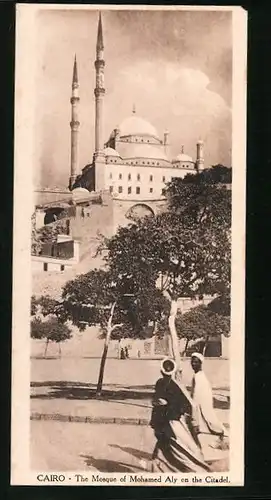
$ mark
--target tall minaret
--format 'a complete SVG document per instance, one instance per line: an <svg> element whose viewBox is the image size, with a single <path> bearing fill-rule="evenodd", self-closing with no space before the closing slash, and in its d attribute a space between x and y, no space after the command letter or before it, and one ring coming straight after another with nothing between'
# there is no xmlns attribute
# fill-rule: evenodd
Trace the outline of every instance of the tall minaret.
<svg viewBox="0 0 271 500"><path fill-rule="evenodd" d="M70 190L72 187L78 174L78 136L80 123L78 120L78 106L80 100L78 90L79 89L78 78L77 66L76 55L75 56L73 69L72 90L72 95L70 100L71 104L71 120L70 124L71 130L71 167L69 184Z"/></svg>
<svg viewBox="0 0 271 500"><path fill-rule="evenodd" d="M164 135L164 139L163 143L164 145L164 151L167 157L169 145L169 131L167 130L165 130Z"/></svg>
<svg viewBox="0 0 271 500"><path fill-rule="evenodd" d="M103 33L101 15L99 12L98 31L97 35L95 68L96 72L96 86L94 90L95 100L95 151L94 155L95 167L95 190L100 191L105 188L104 177L104 172L105 156L103 151L104 147L103 136L103 100L105 92L104 83L104 66L105 68L104 54Z"/></svg>
<svg viewBox="0 0 271 500"><path fill-rule="evenodd" d="M203 148L204 144L202 140L198 140L197 145L197 150L196 167L198 171L200 171L204 169L204 161Z"/></svg>

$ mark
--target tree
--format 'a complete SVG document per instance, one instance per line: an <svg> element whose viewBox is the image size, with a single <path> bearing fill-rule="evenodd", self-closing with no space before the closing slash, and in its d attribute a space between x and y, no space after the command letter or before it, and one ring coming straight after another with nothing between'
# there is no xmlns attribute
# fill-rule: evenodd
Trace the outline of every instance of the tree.
<svg viewBox="0 0 271 500"><path fill-rule="evenodd" d="M34 318L31 322L31 338L36 339L45 339L46 342L45 345L44 357L46 357L49 341L54 342L58 344L59 348L59 355L61 355L61 343L71 338L72 334L71 329L67 325L62 323L55 317L51 317L44 321L40 319Z"/></svg>
<svg viewBox="0 0 271 500"><path fill-rule="evenodd" d="M188 174L184 177L183 182L186 183L193 183L191 184L203 183L211 185L218 184L228 184L228 185L232 183L232 168L225 166L221 164L217 164L209 168L205 169L200 172L196 174Z"/></svg>
<svg viewBox="0 0 271 500"><path fill-rule="evenodd" d="M40 314L44 317L48 316L49 315L53 315L58 316L59 311L61 305L59 301L50 297L49 295L44 295L39 297L33 296L31 298L31 316L37 316L35 315Z"/></svg>
<svg viewBox="0 0 271 500"><path fill-rule="evenodd" d="M203 228L208 228L215 236L216 241L221 233L222 240L226 242L224 261L226 265L228 277L224 281L224 285L220 284L217 289L216 293L216 297L208 307L219 314L223 311L225 316L230 316L230 254L231 222L231 192L225 186L225 184L231 184L232 169L219 164L194 175L188 175L183 179L175 179L168 185L167 192L167 196L169 204L169 209L181 215L189 226L190 221Z"/></svg>
<svg viewBox="0 0 271 500"><path fill-rule="evenodd" d="M176 328L179 337L186 339L186 345L184 351L186 353L190 340L203 339L204 343L203 348L203 353L204 355L210 339L222 335L229 336L230 330L230 317L220 315L212 311L207 305L200 305L183 314L177 314L176 321Z"/></svg>
<svg viewBox="0 0 271 500"><path fill-rule="evenodd" d="M38 255L42 249L43 244L48 243L52 243L52 244L57 242L57 238L59 234L67 234L67 224L66 219L61 219L54 222L50 224L45 225L38 229L36 229L35 214L32 217L32 230L31 253L34 255Z"/></svg>
<svg viewBox="0 0 271 500"><path fill-rule="evenodd" d="M171 337L172 351L178 365L180 364L180 355L178 345L178 339L175 322L178 309L178 297L185 297L195 298L204 294L213 294L221 293L230 286L230 244L228 232L224 230L206 203L206 216L199 217L200 207L191 215L190 211L185 212L185 205L181 211L172 210L153 217L147 217L127 227L120 228L115 236L108 241L108 253L107 258L110 268L129 284L133 283L137 276L141 276L142 281L151 282L159 289L170 302L170 309L168 317L168 324Z"/></svg>
<svg viewBox="0 0 271 500"><path fill-rule="evenodd" d="M149 322L158 320L162 313L164 299L151 282L144 281L144 288L141 275L137 276L132 283L123 276L109 270L96 269L77 277L66 284L63 290L62 312L64 320L71 320L80 330L84 330L87 326L100 326L105 339L96 392L98 396L101 394L106 360L110 340L113 334L119 338L123 336L140 337L146 335Z"/></svg>
<svg viewBox="0 0 271 500"><path fill-rule="evenodd" d="M192 179L188 182L187 178L181 179L176 177L168 186L166 192L170 211L180 214L182 220L186 219L187 224L192 223L202 226L207 226L215 225L220 227L224 231L230 231L231 225L231 192L224 186L219 186L203 181L196 175L191 175Z"/></svg>

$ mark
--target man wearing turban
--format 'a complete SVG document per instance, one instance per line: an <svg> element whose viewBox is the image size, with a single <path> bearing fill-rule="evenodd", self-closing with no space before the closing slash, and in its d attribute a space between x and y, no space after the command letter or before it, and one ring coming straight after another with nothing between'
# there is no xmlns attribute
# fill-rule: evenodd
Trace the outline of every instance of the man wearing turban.
<svg viewBox="0 0 271 500"><path fill-rule="evenodd" d="M194 374L192 381L192 388L191 395L194 402L194 420L197 425L197 431L199 439L202 445L206 441L205 437L216 436L220 439L222 439L225 433L224 425L219 420L213 406L213 398L211 385L205 374L203 369L204 357L201 353L196 352L191 355L191 364ZM213 439L209 446L218 447L218 440Z"/></svg>

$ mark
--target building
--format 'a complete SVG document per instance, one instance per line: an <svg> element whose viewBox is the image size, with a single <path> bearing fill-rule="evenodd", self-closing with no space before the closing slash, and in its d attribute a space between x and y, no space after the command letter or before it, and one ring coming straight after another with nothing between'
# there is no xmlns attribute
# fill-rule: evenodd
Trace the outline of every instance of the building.
<svg viewBox="0 0 271 500"><path fill-rule="evenodd" d="M103 122L106 116L105 96L106 92L105 83L105 65L103 32L101 15L99 15L95 67L96 76L95 99L95 149L92 163L84 167L80 174L78 170L79 158L78 160L79 122L78 116L79 96L79 89L77 63L75 58L73 72L71 106L71 148L70 187L71 191L85 190L85 195L89 192L103 193L109 192L114 202L113 206L115 227L126 224L129 220L139 216L153 214L162 209L165 204L164 192L166 184L174 178L179 177L183 178L187 173L196 173L204 168L203 142L199 140L195 145L195 160L184 152L184 146L180 146L180 152L175 158L171 159L169 133L166 129L161 140L154 126L145 119L138 116L134 105L131 114L114 129L107 140L104 139Z"/></svg>

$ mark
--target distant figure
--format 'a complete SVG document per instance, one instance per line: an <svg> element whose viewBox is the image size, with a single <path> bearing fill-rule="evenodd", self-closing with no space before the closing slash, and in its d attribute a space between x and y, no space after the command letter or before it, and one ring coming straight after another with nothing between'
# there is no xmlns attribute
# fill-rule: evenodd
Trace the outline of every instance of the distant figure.
<svg viewBox="0 0 271 500"><path fill-rule="evenodd" d="M191 472L198 473L207 472L210 470L204 459L200 446L195 440L186 421L192 410L191 403L181 388L175 381L173 377L176 371L176 364L174 360L167 358L162 361L161 368L162 377L156 382L153 403L153 410L150 424L153 429L157 441L152 458L152 472Z"/></svg>
<svg viewBox="0 0 271 500"><path fill-rule="evenodd" d="M211 443L210 438L214 441L213 437L218 436L221 442L225 433L224 425L219 420L213 408L213 402L212 387L203 370L204 356L198 352L194 352L191 356L191 365L194 372L195 373L192 380L192 387L191 396L195 404L196 419L198 423L198 435L201 445L208 445L212 447L219 447L219 441L216 437L216 442Z"/></svg>
<svg viewBox="0 0 271 500"><path fill-rule="evenodd" d="M127 346L125 346L125 356L127 360L129 357L129 351Z"/></svg>
<svg viewBox="0 0 271 500"><path fill-rule="evenodd" d="M141 353L139 349L137 354L138 356L139 359L141 357Z"/></svg>
<svg viewBox="0 0 271 500"><path fill-rule="evenodd" d="M125 352L123 348L121 348L120 355L120 359L122 360L126 359L125 354Z"/></svg>

